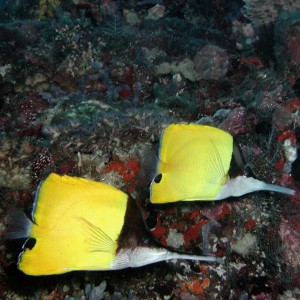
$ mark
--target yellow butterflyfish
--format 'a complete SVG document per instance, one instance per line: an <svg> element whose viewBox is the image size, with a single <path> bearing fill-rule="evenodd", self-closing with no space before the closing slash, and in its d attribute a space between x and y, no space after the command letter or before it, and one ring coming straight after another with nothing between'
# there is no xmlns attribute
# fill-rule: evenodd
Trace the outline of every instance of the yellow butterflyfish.
<svg viewBox="0 0 300 300"><path fill-rule="evenodd" d="M238 150L231 135L223 130L210 126L195 124L169 124L163 132L160 143L159 159L155 176L151 183L150 192L150 201L153 203L167 203L179 201L208 200L220 200L232 196L237 197L252 192L260 190L265 190L278 192L292 195L296 192L294 190L266 183L252 177L242 176L230 178L229 173L232 163L235 158L240 160L241 156Z"/></svg>
<svg viewBox="0 0 300 300"><path fill-rule="evenodd" d="M15 210L10 215L10 225L6 234L7 238L15 239L27 237L27 239L23 246L23 250L19 257L18 268L26 274L35 276L57 274L78 270L115 270L130 267L137 267L169 259L188 259L209 261L222 263L222 259L212 256L199 256L172 252L157 244L145 227L140 210L135 200L123 192L107 184L86 179L67 176L60 176L56 174L51 174L40 185L37 191L31 221L22 212Z"/></svg>

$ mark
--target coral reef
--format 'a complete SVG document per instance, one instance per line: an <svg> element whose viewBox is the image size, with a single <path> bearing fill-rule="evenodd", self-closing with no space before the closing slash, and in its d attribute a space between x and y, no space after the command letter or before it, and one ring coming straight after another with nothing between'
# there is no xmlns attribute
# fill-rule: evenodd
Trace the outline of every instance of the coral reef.
<svg viewBox="0 0 300 300"><path fill-rule="evenodd" d="M300 110L299 1L222 1L94 1L47 1L43 0L17 1L0 1L0 248L0 299L233 299L298 299L300 284L299 246L300 242L299 208L300 200L299 184ZM198 254L214 255L225 259L224 265L174 260L136 269L116 272L79 272L56 276L34 278L26 276L16 269L16 265L23 241L7 242L2 236L6 229L6 217L9 206L13 205L30 215L37 186L51 172L89 178L113 185L132 195L141 206L146 224L154 238L161 244L176 251ZM265 192L261 192L216 203L201 201L186 202L160 206L149 204L149 179L155 170L157 147L163 129L172 122L194 122L219 127L231 133L241 148L247 162L246 171L265 181L296 189L296 195L291 197Z"/></svg>
<svg viewBox="0 0 300 300"><path fill-rule="evenodd" d="M284 75L293 83L299 78L300 66L300 54L298 49L300 32L297 26L299 19L299 11L297 11L292 13L286 12L280 14L277 19L275 25L274 30L276 35L275 54L278 64L279 68Z"/></svg>
<svg viewBox="0 0 300 300"><path fill-rule="evenodd" d="M245 14L252 22L256 26L262 26L271 23L275 22L279 14L283 11L290 12L294 12L300 9L300 3L296 0L287 0L265 1L263 2L255 0L244 0L245 4L244 9Z"/></svg>

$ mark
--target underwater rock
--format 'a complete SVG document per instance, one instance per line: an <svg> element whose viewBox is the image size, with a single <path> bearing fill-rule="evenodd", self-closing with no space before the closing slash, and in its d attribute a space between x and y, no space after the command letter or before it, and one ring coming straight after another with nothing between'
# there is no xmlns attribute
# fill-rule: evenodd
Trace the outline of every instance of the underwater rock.
<svg viewBox="0 0 300 300"><path fill-rule="evenodd" d="M78 85L76 79L70 74L66 72L62 71L60 71L53 77L53 81L59 85L63 90L70 93L74 92L78 90Z"/></svg>
<svg viewBox="0 0 300 300"><path fill-rule="evenodd" d="M31 146L27 145L24 141L17 141L13 138L5 137L0 137L0 188L22 189L26 189L30 187L30 181L31 183L30 174L31 164L30 160L32 151ZM14 153L14 155L11 154Z"/></svg>
<svg viewBox="0 0 300 300"><path fill-rule="evenodd" d="M25 189L30 188L31 181L30 172L30 168L22 168L18 166L11 167L8 165L1 162L0 164L1 168L0 173L0 187L4 188L17 189Z"/></svg>
<svg viewBox="0 0 300 300"><path fill-rule="evenodd" d="M166 7L163 5L156 4L156 5L149 9L148 12L148 16L147 14L146 19L151 19L155 20L159 19L163 17L165 13Z"/></svg>
<svg viewBox="0 0 300 300"><path fill-rule="evenodd" d="M4 78L7 73L9 73L12 67L11 64L5 64L7 65L0 66L0 75Z"/></svg>
<svg viewBox="0 0 300 300"><path fill-rule="evenodd" d="M226 50L214 45L206 45L199 51L197 53L193 61L195 71L196 79L198 80L202 79L209 80L220 80L225 78L230 64L230 58Z"/></svg>
<svg viewBox="0 0 300 300"><path fill-rule="evenodd" d="M257 27L269 24L275 22L278 15L281 11L286 11L291 12L296 11L300 9L300 5L299 1L295 0L290 1L284 0L265 0L263 3L259 0L244 0L245 4L243 11L245 16L251 20L253 25Z"/></svg>
<svg viewBox="0 0 300 300"><path fill-rule="evenodd" d="M25 85L34 87L35 85L40 83L45 82L47 81L47 77L42 73L38 72L36 73L32 76L28 76L25 80Z"/></svg>
<svg viewBox="0 0 300 300"><path fill-rule="evenodd" d="M287 263L290 266L295 269L300 266L300 232L292 227L288 220L283 219L281 220L280 229L280 236L282 240L284 247L284 253L285 259Z"/></svg>
<svg viewBox="0 0 300 300"><path fill-rule="evenodd" d="M247 113L245 108L241 107L234 109L223 122L220 127L222 129L230 133L234 136L236 136L243 133L249 132L252 130L251 125L248 121L247 118Z"/></svg>
<svg viewBox="0 0 300 300"><path fill-rule="evenodd" d="M106 281L102 281L99 285L92 288L88 296L88 300L95 300L102 299L103 297L103 295L107 285Z"/></svg>
<svg viewBox="0 0 300 300"><path fill-rule="evenodd" d="M207 45L200 49L193 60L186 58L179 62L173 62L171 63L165 62L157 66L156 71L158 75L171 73L172 74L180 73L187 79L193 82L203 79L206 80L219 80L224 79L228 71L230 60L229 56L225 50L217 46L211 45Z"/></svg>
<svg viewBox="0 0 300 300"><path fill-rule="evenodd" d="M244 237L240 239L235 243L231 246L231 250L245 257L246 256L257 246L257 237L249 233L246 233Z"/></svg>
<svg viewBox="0 0 300 300"><path fill-rule="evenodd" d="M177 232L176 229L170 229L167 239L166 238L167 245L172 247L176 249L178 249L182 246L184 242L184 238L183 234Z"/></svg>
<svg viewBox="0 0 300 300"><path fill-rule="evenodd" d="M278 64L279 68L283 74L288 77L289 76L292 83L298 79L300 75L300 55L299 51L300 35L300 30L298 25L300 19L300 15L299 11L297 11L292 13L288 12L284 12L279 15L277 20L275 24L275 46L274 51Z"/></svg>
<svg viewBox="0 0 300 300"><path fill-rule="evenodd" d="M252 46L254 42L258 40L258 37L251 23L247 23L241 22L237 20L233 20L232 23L232 30L234 35L237 42L236 43L238 49L251 49Z"/></svg>
<svg viewBox="0 0 300 300"><path fill-rule="evenodd" d="M193 82L197 81L197 75L194 68L194 64L189 58L185 58L185 59L178 63L177 62L169 63L165 62L157 66L156 70L156 74L160 75L167 74L171 73L172 74L180 73L181 74L187 79Z"/></svg>
<svg viewBox="0 0 300 300"><path fill-rule="evenodd" d="M132 26L138 25L141 21L138 15L133 11L128 10L124 10L125 20L126 18L127 23L128 23Z"/></svg>

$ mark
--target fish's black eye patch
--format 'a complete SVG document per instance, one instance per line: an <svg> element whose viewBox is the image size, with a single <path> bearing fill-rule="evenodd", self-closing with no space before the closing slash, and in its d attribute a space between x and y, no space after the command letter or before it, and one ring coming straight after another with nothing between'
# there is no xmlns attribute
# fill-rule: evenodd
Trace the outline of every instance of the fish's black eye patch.
<svg viewBox="0 0 300 300"><path fill-rule="evenodd" d="M36 243L36 239L34 238L28 238L25 243L24 245L24 249L27 249L32 250Z"/></svg>
<svg viewBox="0 0 300 300"><path fill-rule="evenodd" d="M155 184L156 183L160 183L162 179L162 174L158 174L154 179Z"/></svg>

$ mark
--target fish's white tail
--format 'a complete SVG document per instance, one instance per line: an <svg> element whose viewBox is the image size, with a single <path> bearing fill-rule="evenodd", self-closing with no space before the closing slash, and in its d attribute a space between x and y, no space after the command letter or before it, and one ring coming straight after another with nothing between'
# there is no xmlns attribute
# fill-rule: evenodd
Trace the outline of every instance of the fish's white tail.
<svg viewBox="0 0 300 300"><path fill-rule="evenodd" d="M294 195L295 191L291 189L283 187L277 185L269 184L251 177L241 176L229 180L222 188L215 200L219 200L224 199L228 197L238 197L252 192L259 191L270 191L277 192L289 195Z"/></svg>
<svg viewBox="0 0 300 300"><path fill-rule="evenodd" d="M8 209L6 218L6 222L7 228L4 234L4 238L7 239L17 239L28 238L30 234L31 229L33 222L26 216L27 215L15 207L11 206Z"/></svg>
<svg viewBox="0 0 300 300"><path fill-rule="evenodd" d="M121 249L117 254L115 260L111 265L111 269L122 269L130 267L139 267L163 261L174 259L181 259L201 261L221 263L222 265L225 261L221 258L213 256L200 256L194 255L184 254L168 251L167 249L163 248L138 247L133 249Z"/></svg>
<svg viewBox="0 0 300 300"><path fill-rule="evenodd" d="M210 262L215 262L220 264L224 264L225 262L226 261L222 258L214 256L201 256L184 254L174 253L170 252L169 255L171 256L167 259L181 259L192 260Z"/></svg>
<svg viewBox="0 0 300 300"><path fill-rule="evenodd" d="M295 190L287 188L277 185L270 184L264 183L264 185L263 190L276 192L285 194L289 195L293 195L295 194Z"/></svg>

